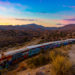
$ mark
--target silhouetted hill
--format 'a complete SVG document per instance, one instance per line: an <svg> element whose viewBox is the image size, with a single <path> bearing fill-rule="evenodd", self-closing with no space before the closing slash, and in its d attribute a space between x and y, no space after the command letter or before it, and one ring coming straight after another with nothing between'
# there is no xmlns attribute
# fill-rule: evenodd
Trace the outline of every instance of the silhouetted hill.
<svg viewBox="0 0 75 75"><path fill-rule="evenodd" d="M5 26L0 25L0 30L29 30L30 29L35 30L39 29L44 30L53 30L58 28L54 27L45 27L41 25L33 24L29 24L25 25L15 25L17 26L7 25L9 26L3 25Z"/></svg>
<svg viewBox="0 0 75 75"><path fill-rule="evenodd" d="M0 25L0 30L56 30L60 29L61 30L75 30L75 24L71 24L67 25L64 26L59 28L55 27L45 27L41 25L33 24L28 24L26 25L18 25L14 26L10 25L6 26L7 25L2 26L4 25Z"/></svg>
<svg viewBox="0 0 75 75"><path fill-rule="evenodd" d="M75 30L75 24L68 24L70 25L65 25L65 26L60 28L60 29L65 30Z"/></svg>

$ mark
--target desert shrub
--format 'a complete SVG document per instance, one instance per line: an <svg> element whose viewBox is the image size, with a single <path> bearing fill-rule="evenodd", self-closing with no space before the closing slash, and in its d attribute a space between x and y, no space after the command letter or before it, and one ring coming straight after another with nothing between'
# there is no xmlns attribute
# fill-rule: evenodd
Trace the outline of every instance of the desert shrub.
<svg viewBox="0 0 75 75"><path fill-rule="evenodd" d="M55 56L59 56L57 55L68 57L68 49L70 48L69 44L68 46L64 46L60 48L56 48L50 51L49 56L51 60L53 60L57 57ZM67 49L67 47L68 47L68 48Z"/></svg>
<svg viewBox="0 0 75 75"><path fill-rule="evenodd" d="M31 68L35 68L46 64L48 63L48 58L41 54L42 55L37 56L39 57L34 57L30 59L27 61L27 65Z"/></svg>
<svg viewBox="0 0 75 75"><path fill-rule="evenodd" d="M64 56L60 56L58 55L55 59L54 61L53 59L51 70L51 74L54 75L66 75L66 73L70 70L71 66L71 64L69 60L65 57Z"/></svg>
<svg viewBox="0 0 75 75"><path fill-rule="evenodd" d="M51 61L53 61L55 59L56 55L55 56L55 51L51 51L49 56Z"/></svg>
<svg viewBox="0 0 75 75"><path fill-rule="evenodd" d="M55 49L51 51L50 52L49 57L51 61L55 60L56 56L61 55L59 56L64 56L64 55L61 50L63 49L55 48L57 49Z"/></svg>

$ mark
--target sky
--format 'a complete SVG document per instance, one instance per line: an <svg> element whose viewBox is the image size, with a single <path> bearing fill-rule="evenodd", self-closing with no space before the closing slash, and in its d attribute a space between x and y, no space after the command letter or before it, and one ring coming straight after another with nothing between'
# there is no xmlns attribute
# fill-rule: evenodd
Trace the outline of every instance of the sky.
<svg viewBox="0 0 75 75"><path fill-rule="evenodd" d="M75 0L0 0L0 25L22 25L34 23L40 25L42 25L46 27L58 27L69 24L75 24Z"/></svg>

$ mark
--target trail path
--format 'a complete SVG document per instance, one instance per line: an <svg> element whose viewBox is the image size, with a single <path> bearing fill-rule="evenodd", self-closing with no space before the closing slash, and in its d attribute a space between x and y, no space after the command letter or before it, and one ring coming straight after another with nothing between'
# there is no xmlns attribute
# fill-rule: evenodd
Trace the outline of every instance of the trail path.
<svg viewBox="0 0 75 75"><path fill-rule="evenodd" d="M70 49L69 53L70 60L74 66L75 64L75 45L72 45L71 50Z"/></svg>

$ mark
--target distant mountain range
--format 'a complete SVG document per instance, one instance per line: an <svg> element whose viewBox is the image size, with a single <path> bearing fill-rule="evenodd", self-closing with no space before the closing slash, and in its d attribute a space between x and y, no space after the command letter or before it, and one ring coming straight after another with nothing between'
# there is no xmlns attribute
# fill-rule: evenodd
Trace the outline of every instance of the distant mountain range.
<svg viewBox="0 0 75 75"><path fill-rule="evenodd" d="M57 29L64 30L71 30L69 29L74 30L75 30L75 24L72 24L66 25L62 27L56 28L58 27L45 27L41 25L33 24L28 24L26 25L14 25L16 26L8 25L9 26L6 25L2 26L4 25L0 25L0 30L36 30L40 29L41 30L59 30Z"/></svg>
<svg viewBox="0 0 75 75"><path fill-rule="evenodd" d="M70 25L66 25L60 28L60 29L65 30L75 30L75 24L68 24Z"/></svg>

